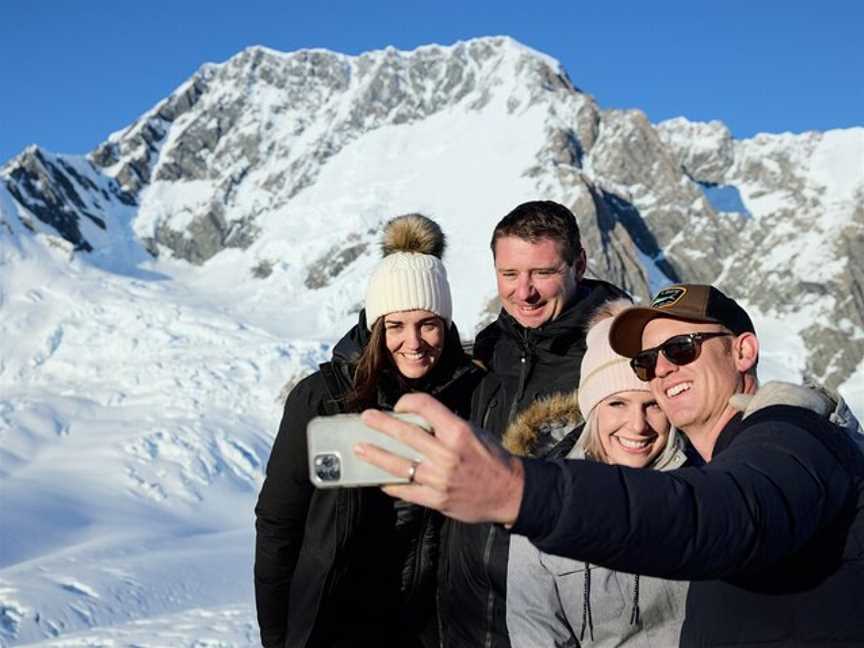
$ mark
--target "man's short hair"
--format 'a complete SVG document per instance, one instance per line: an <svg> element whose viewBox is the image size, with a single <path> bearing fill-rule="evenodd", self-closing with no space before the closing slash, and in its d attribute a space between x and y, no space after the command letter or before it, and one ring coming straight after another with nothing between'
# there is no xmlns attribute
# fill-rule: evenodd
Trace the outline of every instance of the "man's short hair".
<svg viewBox="0 0 864 648"><path fill-rule="evenodd" d="M558 244L560 254L569 267L574 264L582 251L581 237L575 216L566 206L553 201L531 201L520 204L505 216L495 227L491 241L491 247L494 258L497 239L510 236L534 243L545 238L553 240Z"/></svg>

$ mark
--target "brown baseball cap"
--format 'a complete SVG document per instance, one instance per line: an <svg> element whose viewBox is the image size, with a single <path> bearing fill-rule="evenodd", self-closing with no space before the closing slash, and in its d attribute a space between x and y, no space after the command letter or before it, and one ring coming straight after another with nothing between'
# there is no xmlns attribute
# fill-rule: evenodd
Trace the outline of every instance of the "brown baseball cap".
<svg viewBox="0 0 864 648"><path fill-rule="evenodd" d="M622 312L615 318L609 333L610 344L617 353L626 357L633 357L642 350L642 332L647 323L656 318L668 318L701 323L713 323L721 325L736 335L746 332L756 332L751 319L740 305L713 286L696 284L679 284L666 287L659 291L648 307L632 307Z"/></svg>

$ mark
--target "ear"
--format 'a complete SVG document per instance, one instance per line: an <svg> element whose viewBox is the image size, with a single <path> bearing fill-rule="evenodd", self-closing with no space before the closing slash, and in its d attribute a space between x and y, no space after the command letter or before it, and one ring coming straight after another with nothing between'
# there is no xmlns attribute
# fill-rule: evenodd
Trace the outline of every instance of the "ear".
<svg viewBox="0 0 864 648"><path fill-rule="evenodd" d="M746 373L755 366L758 359L759 349L759 343L757 337L752 332L745 332L735 338L733 345L733 354L736 368L739 373Z"/></svg>
<svg viewBox="0 0 864 648"><path fill-rule="evenodd" d="M577 283L583 278L587 267L587 259L584 247L582 247L573 264L574 276Z"/></svg>

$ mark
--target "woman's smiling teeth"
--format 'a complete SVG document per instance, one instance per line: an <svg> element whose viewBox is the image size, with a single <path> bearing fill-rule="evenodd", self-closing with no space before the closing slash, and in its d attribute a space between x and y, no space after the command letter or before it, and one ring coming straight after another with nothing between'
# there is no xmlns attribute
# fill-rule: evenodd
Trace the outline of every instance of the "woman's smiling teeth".
<svg viewBox="0 0 864 648"><path fill-rule="evenodd" d="M636 450L642 450L649 449L653 444L657 437L649 437L638 440L629 439L619 436L614 437L625 449Z"/></svg>
<svg viewBox="0 0 864 648"><path fill-rule="evenodd" d="M692 383L688 382L683 382L685 383L680 383L669 388L665 392L667 397L672 398L683 392L688 390L692 387Z"/></svg>

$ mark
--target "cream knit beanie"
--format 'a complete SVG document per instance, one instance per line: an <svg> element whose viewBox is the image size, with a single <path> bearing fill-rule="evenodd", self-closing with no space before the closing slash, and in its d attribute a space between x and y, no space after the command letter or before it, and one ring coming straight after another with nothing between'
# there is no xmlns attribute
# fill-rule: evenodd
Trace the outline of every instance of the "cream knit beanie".
<svg viewBox="0 0 864 648"><path fill-rule="evenodd" d="M609 334L615 315L633 305L625 300L617 300L601 306L589 325L589 330L586 336L586 349L581 366L581 375L578 393L579 406L584 418L587 419L591 411L600 402L611 395L625 391L649 391L648 384L638 379L629 364L630 359L613 352L609 342Z"/></svg>
<svg viewBox="0 0 864 648"><path fill-rule="evenodd" d="M443 318L448 325L452 318L452 302L446 270L441 260L445 245L444 236L439 226L429 218L418 214L410 214L392 219L386 224L382 245L383 258L372 272L367 288L365 305L367 326L371 330L376 320L381 316L393 312L422 309L430 311Z"/></svg>

